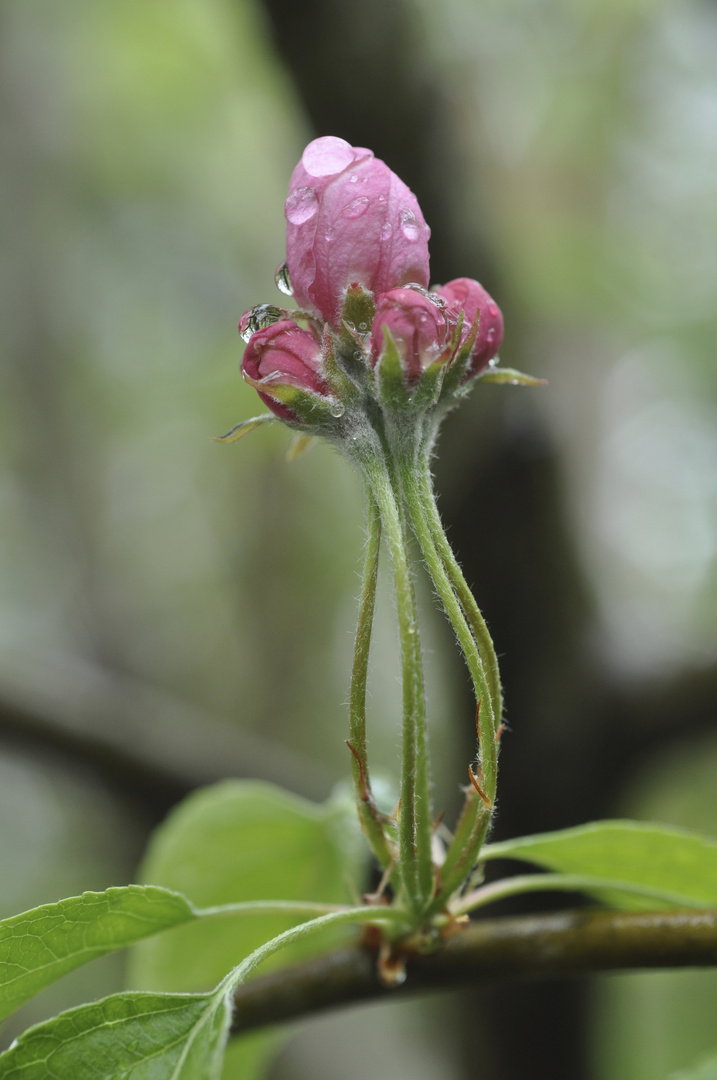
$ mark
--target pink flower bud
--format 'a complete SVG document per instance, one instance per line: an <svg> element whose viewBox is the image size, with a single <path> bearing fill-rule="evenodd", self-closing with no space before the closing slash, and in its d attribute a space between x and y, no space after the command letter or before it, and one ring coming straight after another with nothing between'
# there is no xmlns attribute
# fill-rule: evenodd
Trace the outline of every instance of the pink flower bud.
<svg viewBox="0 0 717 1080"><path fill-rule="evenodd" d="M342 139L330 136L314 140L306 148L292 176L285 211L287 222L287 262L294 298L303 309L316 313L335 328L339 325L345 290L355 282L377 294L412 282L427 288L429 277L428 239L430 234L417 201L406 185L381 161L375 158L370 150L352 147Z"/></svg>
<svg viewBox="0 0 717 1080"><path fill-rule="evenodd" d="M290 320L282 319L258 331L252 335L246 348L242 362L242 370L252 382L266 384L268 390L272 383L284 386L292 386L322 395L327 394L328 388L321 374L321 346L314 335ZM288 408L257 387L259 395L268 407L281 419L295 421L299 418Z"/></svg>
<svg viewBox="0 0 717 1080"><path fill-rule="evenodd" d="M479 312L478 332L471 350L471 355L465 378L470 378L479 374L496 354L503 339L503 319L501 311L484 288L474 279L460 278L449 282L445 285L436 287L434 291L446 301L449 315L457 319L462 311L464 315L460 341L461 345L468 337L477 313Z"/></svg>
<svg viewBox="0 0 717 1080"><path fill-rule="evenodd" d="M448 330L445 315L438 305L416 290L399 288L388 291L378 298L377 311L373 322L371 338L372 364L376 364L385 347L384 327L389 330L402 358L406 375L409 382L417 381L427 366L437 359L446 341Z"/></svg>

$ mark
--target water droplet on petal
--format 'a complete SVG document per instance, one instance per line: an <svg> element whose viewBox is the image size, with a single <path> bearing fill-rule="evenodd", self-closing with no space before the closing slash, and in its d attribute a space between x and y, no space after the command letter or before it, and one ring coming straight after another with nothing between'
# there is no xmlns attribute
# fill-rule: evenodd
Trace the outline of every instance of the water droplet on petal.
<svg viewBox="0 0 717 1080"><path fill-rule="evenodd" d="M316 214L318 207L318 199L313 189L309 187L300 187L291 192L286 200L285 209L286 218L291 224L300 225L309 220Z"/></svg>
<svg viewBox="0 0 717 1080"><path fill-rule="evenodd" d="M343 210L344 216L350 219L355 219L362 216L368 208L369 204L369 198L365 196L359 196L351 201Z"/></svg>
<svg viewBox="0 0 717 1080"><path fill-rule="evenodd" d="M488 307L488 313L491 318L496 318L498 314L498 308L495 303L491 303Z"/></svg>
<svg viewBox="0 0 717 1080"><path fill-rule="evenodd" d="M280 292L288 296L292 296L293 292L289 275L288 264L284 261L278 268L275 275L275 283Z"/></svg>
<svg viewBox="0 0 717 1080"><path fill-rule="evenodd" d="M399 217L401 229L406 239L410 241L414 241L418 239L420 231L418 221L414 212L407 208L401 210Z"/></svg>
<svg viewBox="0 0 717 1080"><path fill-rule="evenodd" d="M302 159L302 164L309 175L316 177L332 176L343 171L355 159L355 152L349 143L342 139L330 135L313 141L305 150Z"/></svg>
<svg viewBox="0 0 717 1080"><path fill-rule="evenodd" d="M495 340L496 334L495 328L490 328L487 333L486 337L487 343L491 343Z"/></svg>
<svg viewBox="0 0 717 1080"><path fill-rule="evenodd" d="M358 176L355 172L349 177L349 182L353 184L357 182L358 180Z"/></svg>
<svg viewBox="0 0 717 1080"><path fill-rule="evenodd" d="M325 231L324 236L325 242L330 243L334 241L335 235L335 231L332 227L328 227Z"/></svg>
<svg viewBox="0 0 717 1080"><path fill-rule="evenodd" d="M282 309L269 304L262 304L251 309L242 319L239 325L239 332L243 341L248 343L254 333L271 325L284 317L285 313Z"/></svg>
<svg viewBox="0 0 717 1080"><path fill-rule="evenodd" d="M345 407L343 403L339 401L333 401L329 406L329 411L333 417L338 418L344 415L345 411Z"/></svg>
<svg viewBox="0 0 717 1080"><path fill-rule="evenodd" d="M382 225L380 232L380 239L384 241L389 240L393 232L393 225L389 222L387 222Z"/></svg>

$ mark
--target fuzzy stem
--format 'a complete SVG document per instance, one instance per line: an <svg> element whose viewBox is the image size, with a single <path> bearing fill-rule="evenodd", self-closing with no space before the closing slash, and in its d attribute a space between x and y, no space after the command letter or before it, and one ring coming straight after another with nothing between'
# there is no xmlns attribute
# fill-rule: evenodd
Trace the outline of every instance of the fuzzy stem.
<svg viewBox="0 0 717 1080"><path fill-rule="evenodd" d="M352 774L358 812L362 827L371 848L382 869L386 870L394 861L394 855L384 831L384 822L375 802L371 789L367 755L366 724L366 697L370 646L375 607L381 532L381 520L377 504L369 484L366 484L366 528L367 536L351 680L349 709L350 723L350 747L352 754Z"/></svg>
<svg viewBox="0 0 717 1080"><path fill-rule="evenodd" d="M364 454L361 462L374 494L391 554L394 575L399 627L403 690L403 718L401 804L399 826L399 862L402 881L408 903L415 914L422 914L431 896L433 887L433 870L431 854L431 816L424 683L415 594L409 561L407 532L401 506L396 497L397 487L384 460L376 454Z"/></svg>
<svg viewBox="0 0 717 1080"><path fill-rule="evenodd" d="M448 577L467 619L479 650L487 677L493 709L494 722L497 730L502 720L502 696L498 663L493 643L486 624L447 539L435 501L428 462L426 461L417 473L416 481L421 501L421 506L436 549Z"/></svg>
<svg viewBox="0 0 717 1080"><path fill-rule="evenodd" d="M479 648L456 595L453 584L446 570L446 561L439 552L434 531L429 524L429 518L425 511L425 497L414 461L405 458L401 464L401 480L407 509L429 573L457 637L473 682L479 718L480 753L483 782L481 786L491 805L495 799L497 775L497 751L495 739L496 723L494 713L494 681L486 679L486 672Z"/></svg>

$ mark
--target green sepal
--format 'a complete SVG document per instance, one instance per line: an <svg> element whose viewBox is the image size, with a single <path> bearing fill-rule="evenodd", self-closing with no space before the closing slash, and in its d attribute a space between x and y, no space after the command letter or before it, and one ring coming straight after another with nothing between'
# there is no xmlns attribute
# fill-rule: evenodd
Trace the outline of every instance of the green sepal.
<svg viewBox="0 0 717 1080"><path fill-rule="evenodd" d="M383 330L385 342L381 355L376 365L376 375L378 386L378 396L382 405L391 410L404 410L410 401L400 354L395 341L388 327L384 325Z"/></svg>
<svg viewBox="0 0 717 1080"><path fill-rule="evenodd" d="M350 334L354 330L361 332L370 332L376 311L376 307L372 293L366 290L360 285L352 285L348 288L342 312L342 323L345 333Z"/></svg>
<svg viewBox="0 0 717 1080"><path fill-rule="evenodd" d="M269 412L239 423L222 436L210 436L211 440L220 443L232 443L237 441L257 428L272 423L278 422L278 418Z"/></svg>
<svg viewBox="0 0 717 1080"><path fill-rule="evenodd" d="M305 453L313 445L316 440L315 436L308 434L298 433L294 436L285 456L285 460L289 463L294 461Z"/></svg>
<svg viewBox="0 0 717 1080"><path fill-rule="evenodd" d="M466 371L470 361L471 351L478 332L479 313L478 311L472 325L470 333L460 349L458 346L463 325L464 313L461 312L451 339L451 347L454 351L453 359L449 362L447 371L442 382L441 393L442 398L453 398L460 392Z"/></svg>
<svg viewBox="0 0 717 1080"><path fill-rule="evenodd" d="M514 369L508 368L501 368L497 366L489 366L481 373L476 376L476 381L498 384L533 386L543 386L547 385L547 380L522 373Z"/></svg>
<svg viewBox="0 0 717 1080"><path fill-rule="evenodd" d="M417 411L424 411L436 404L440 397L447 368L446 358L441 357L424 369L419 382L411 399L411 405Z"/></svg>
<svg viewBox="0 0 717 1080"><path fill-rule="evenodd" d="M352 334L347 345L344 334L337 340L331 332L329 326L325 324L323 333L322 352L322 364L324 377L338 400L345 404L357 398L356 384L365 385L365 370L367 363L363 350L363 345L360 338L355 339ZM361 356L357 360L354 355L357 350L361 350Z"/></svg>
<svg viewBox="0 0 717 1080"><path fill-rule="evenodd" d="M335 424L334 409L340 417L345 408L336 400L327 398L308 390L275 380L254 380L244 372L245 381L259 392L286 406L296 417L296 421L279 418L283 422L303 427L316 429Z"/></svg>

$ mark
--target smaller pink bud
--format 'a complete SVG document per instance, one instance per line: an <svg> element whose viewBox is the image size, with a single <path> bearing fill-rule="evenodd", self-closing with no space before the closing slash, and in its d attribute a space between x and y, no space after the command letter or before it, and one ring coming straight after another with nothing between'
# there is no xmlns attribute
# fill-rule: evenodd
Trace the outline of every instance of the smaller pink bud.
<svg viewBox="0 0 717 1080"><path fill-rule="evenodd" d="M378 298L377 309L372 328L371 341L372 364L376 364L385 347L384 328L388 329L397 346L403 361L405 374L409 382L416 382L428 365L437 359L446 342L448 331L445 315L438 305L421 292L411 289L397 288L384 293Z"/></svg>
<svg viewBox="0 0 717 1080"><path fill-rule="evenodd" d="M321 373L322 363L321 345L312 333L299 327L294 321L281 319L259 330L251 336L246 348L242 362L242 371L252 382L265 384L268 390L272 384L297 387L323 396L329 392ZM295 422L299 419L290 409L257 387L258 394L268 407L281 419Z"/></svg>
<svg viewBox="0 0 717 1080"><path fill-rule="evenodd" d="M434 291L446 301L449 316L456 320L463 311L463 322L461 330L460 345L469 337L477 313L479 313L478 329L475 341L471 349L471 355L465 376L466 380L480 374L496 354L503 340L503 319L501 311L485 289L475 279L459 278L449 282L445 285L436 287Z"/></svg>

